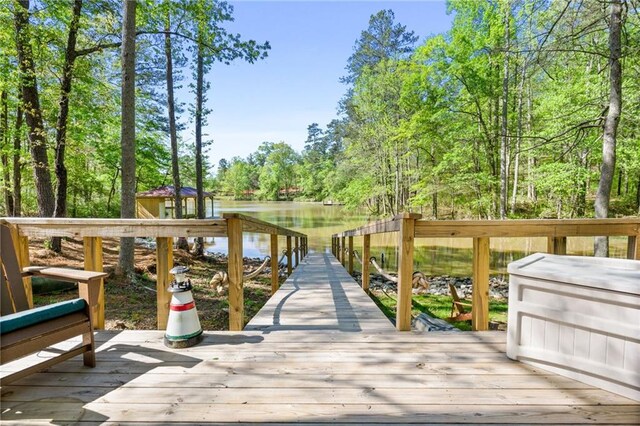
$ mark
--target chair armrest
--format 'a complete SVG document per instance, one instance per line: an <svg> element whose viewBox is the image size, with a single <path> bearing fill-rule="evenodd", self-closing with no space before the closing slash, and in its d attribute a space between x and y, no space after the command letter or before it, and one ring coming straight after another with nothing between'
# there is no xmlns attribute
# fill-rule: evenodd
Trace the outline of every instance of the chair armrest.
<svg viewBox="0 0 640 426"><path fill-rule="evenodd" d="M107 277L108 273L101 272L78 270L67 268L61 268L37 266L31 266L29 267L23 268L23 274L34 276L40 276L70 282L90 282L98 279Z"/></svg>
<svg viewBox="0 0 640 426"><path fill-rule="evenodd" d="M98 298L100 289L99 285L102 279L109 275L103 272L88 271L65 268L61 268L37 266L31 266L23 269L23 275L30 276L46 277L62 281L77 282L79 290L80 296L85 299L89 306L95 306L98 302Z"/></svg>

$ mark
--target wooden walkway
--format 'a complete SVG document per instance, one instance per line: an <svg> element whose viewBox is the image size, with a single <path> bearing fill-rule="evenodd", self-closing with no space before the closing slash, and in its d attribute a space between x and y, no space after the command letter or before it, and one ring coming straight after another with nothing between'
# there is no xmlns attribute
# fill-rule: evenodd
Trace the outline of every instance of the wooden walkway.
<svg viewBox="0 0 640 426"><path fill-rule="evenodd" d="M97 368L84 368L80 359L73 359L1 388L1 424L63 424L282 423L423 424L481 423L492 424L637 424L640 419L640 404L608 392L509 360L504 354L506 337L504 332L458 333L397 333L336 261L324 255L309 255L298 270L242 332L207 332L203 343L183 351L165 348L161 331L98 331ZM1 367L8 372L31 360L25 359ZM36 357L49 356L45 350ZM73 340L59 346L71 346Z"/></svg>
<svg viewBox="0 0 640 426"><path fill-rule="evenodd" d="M391 323L363 291L333 255L325 253L310 253L300 264L276 293L247 325L244 330L258 330L268 332L288 330L315 330L353 332L394 332L395 329Z"/></svg>

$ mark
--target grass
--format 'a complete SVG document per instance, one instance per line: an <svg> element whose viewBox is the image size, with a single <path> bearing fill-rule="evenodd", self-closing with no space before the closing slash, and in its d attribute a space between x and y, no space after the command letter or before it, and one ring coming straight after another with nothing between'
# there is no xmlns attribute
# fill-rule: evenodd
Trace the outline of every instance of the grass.
<svg viewBox="0 0 640 426"><path fill-rule="evenodd" d="M445 320L449 319L451 312L452 298L448 296L427 294L425 295L413 295L412 300L412 316L416 316L422 313ZM386 294L380 291L375 291L371 293L371 298L387 317L391 318L395 318L396 312L396 302L395 295ZM491 322L506 323L507 319L507 312L508 304L506 299L491 299L489 302L489 318ZM471 331L471 321L459 321L450 323L461 330ZM470 300L463 299L462 301L470 303Z"/></svg>

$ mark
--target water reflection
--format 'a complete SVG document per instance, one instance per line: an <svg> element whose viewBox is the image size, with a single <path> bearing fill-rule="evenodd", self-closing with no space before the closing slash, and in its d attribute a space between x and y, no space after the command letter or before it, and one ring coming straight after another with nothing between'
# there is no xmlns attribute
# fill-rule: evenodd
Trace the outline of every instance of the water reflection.
<svg viewBox="0 0 640 426"><path fill-rule="evenodd" d="M364 225L373 219L361 212L348 212L340 206L324 206L320 203L268 202L216 200L214 206L216 216L220 216L224 213L241 213L307 234L309 238L309 248L314 251L330 251L330 238L332 234ZM470 276L472 261L472 238L420 238L415 241L415 268L428 275ZM491 274L505 274L507 264L532 253L546 251L547 238L492 238L491 243ZM385 253L385 269L393 271L397 264L397 233L375 234L371 239L371 254L380 260L380 254ZM263 257L270 254L270 236L265 234L244 234L243 243L244 257ZM573 237L568 239L567 253L577 255L593 255L593 237ZM610 243L611 257L625 258L626 254L626 237L613 237ZM226 254L228 250L226 238L207 239L207 250ZM354 248L361 252L362 238L354 238ZM279 237L279 251L285 248L286 237Z"/></svg>

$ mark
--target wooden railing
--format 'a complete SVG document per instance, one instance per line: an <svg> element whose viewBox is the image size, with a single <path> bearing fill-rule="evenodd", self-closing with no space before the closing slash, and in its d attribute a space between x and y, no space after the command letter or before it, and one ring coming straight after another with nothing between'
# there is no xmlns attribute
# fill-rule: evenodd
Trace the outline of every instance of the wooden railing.
<svg viewBox="0 0 640 426"><path fill-rule="evenodd" d="M473 239L472 324L473 330L488 330L489 256L490 238L502 237L547 237L547 252L555 254L566 254L567 237L586 236L628 236L627 258L640 260L640 218L555 220L421 220L421 215L406 213L392 218L371 223L356 229L346 231L332 235L332 252L353 273L353 237L363 236L362 287L368 292L369 281L370 234L398 232L399 257L398 262L398 296L396 316L396 326L398 330L405 331L411 329L411 308L414 238L429 238L444 237Z"/></svg>
<svg viewBox="0 0 640 426"><path fill-rule="evenodd" d="M172 278L169 272L173 265L173 237L228 237L229 317L229 329L233 331L243 330L244 324L243 271L243 232L270 234L271 280L272 293L278 289L278 236L286 236L287 271L289 275L307 253L307 235L239 214L229 213L218 219L195 220L189 219L178 220L172 219L87 219L51 218L1 218L11 226L20 266L25 267L30 265L29 254L29 238L42 238L59 237L82 238L84 246L84 265L86 270L103 271L102 238L134 237L150 237L156 239L157 275L157 325L160 330L166 329L171 295L167 290ZM100 292L98 309L95 321L95 328L104 328L104 286L102 282ZM25 283L30 305L33 305L31 282L26 278ZM293 241L295 251L291 250Z"/></svg>

